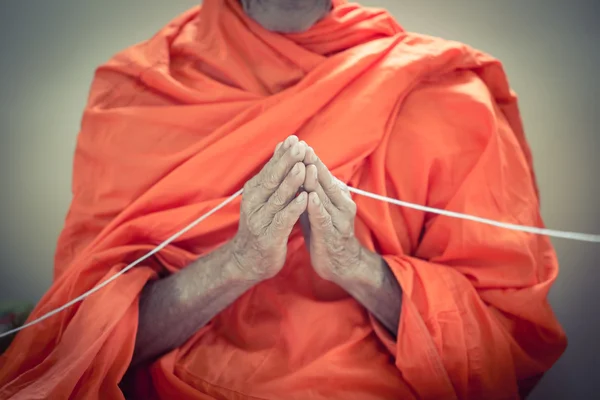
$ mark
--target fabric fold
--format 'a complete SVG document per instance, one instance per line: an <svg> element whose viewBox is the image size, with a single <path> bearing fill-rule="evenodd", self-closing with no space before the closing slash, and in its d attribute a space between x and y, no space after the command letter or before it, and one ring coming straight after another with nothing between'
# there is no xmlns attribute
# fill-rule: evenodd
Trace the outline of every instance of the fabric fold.
<svg viewBox="0 0 600 400"><path fill-rule="evenodd" d="M352 186L405 201L527 225L542 225L531 155L521 124L517 102L498 60L462 44L405 31L387 12L338 0L330 15L303 34L281 35L266 31L244 15L236 0L205 0L204 5L180 15L149 40L119 53L96 71L78 137L74 163L73 198L57 247L53 284L30 316L31 321L91 289L233 194L265 164L277 143L293 133L311 145L337 178ZM357 197L356 233L363 243L386 257L404 292L398 339L391 339L357 301L338 287L317 277L312 269L299 228L291 234L288 259L281 274L246 293L178 349L163 356L142 372L138 390L151 398L207 399L211 398L312 400L338 398L349 400L435 398L516 397L523 383L547 370L564 350L565 337L545 299L559 268L549 240L429 215ZM239 198L143 263L79 304L19 333L0 361L0 399L54 398L124 399L120 384L127 371L136 335L139 293L149 280L180 270L230 239L236 233L240 203Z"/></svg>
<svg viewBox="0 0 600 400"><path fill-rule="evenodd" d="M530 234L503 230L471 222L400 208L358 197L360 238L383 255L403 288L403 300L397 341L371 316L371 322L377 335L394 357L399 370L422 398L511 398L525 393L554 364L566 347L565 334L553 314L547 299L548 292L558 273L557 257L548 238ZM488 82L490 73L499 69L493 62L486 69L456 70L429 82L421 82L407 97L389 139L378 149L388 157L372 157L370 166L382 180L357 179L357 184L364 189L416 203L518 224L543 227L529 150L524 144L515 98L506 97L508 87ZM384 219L394 222L375 232L369 227Z"/></svg>

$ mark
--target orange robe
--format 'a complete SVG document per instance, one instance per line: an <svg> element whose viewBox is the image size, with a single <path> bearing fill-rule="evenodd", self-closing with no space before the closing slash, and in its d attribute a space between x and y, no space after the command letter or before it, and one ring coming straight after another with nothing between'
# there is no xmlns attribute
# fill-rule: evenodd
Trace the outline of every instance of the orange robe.
<svg viewBox="0 0 600 400"><path fill-rule="evenodd" d="M78 139L73 178L73 200L57 249L54 283L31 316L37 318L106 279L242 187L270 157L276 144L292 133L309 143L337 177L353 186L407 201L519 224L542 226L530 152L522 128L516 98L498 61L463 44L405 32L388 13L337 0L332 14L305 33L285 35L267 32L245 16L236 0L205 0L205 5L179 16L148 41L121 52L97 70ZM391 337L367 311L340 288L317 277L311 267L299 228L292 233L286 265L279 275L252 288L180 347L143 369L152 379L141 398L202 399L370 400L415 398L472 399L518 398L565 350L566 339L546 299L557 273L557 259L548 238L428 214L358 197L356 232L362 243L384 256L404 291L397 340ZM79 304L20 333L0 361L0 399L123 399L120 383L131 361L138 323L138 298L143 285L165 272L173 273L227 241L237 230L239 198L152 258Z"/></svg>

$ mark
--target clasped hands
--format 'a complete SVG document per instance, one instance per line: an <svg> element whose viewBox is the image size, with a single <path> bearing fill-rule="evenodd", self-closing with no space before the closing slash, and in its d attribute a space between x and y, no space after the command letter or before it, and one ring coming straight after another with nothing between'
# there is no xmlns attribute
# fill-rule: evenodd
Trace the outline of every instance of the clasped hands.
<svg viewBox="0 0 600 400"><path fill-rule="evenodd" d="M373 254L362 246L354 234L354 225L356 206L346 187L338 182L317 156L312 148L295 136L290 136L283 142L278 144L272 157L258 174L248 181L244 187L238 232L231 243L233 257L243 276L249 279L261 280L273 277L282 269L286 258L288 239L296 223L300 221L313 268L321 278L335 282L354 278L365 269L364 258L372 259Z"/></svg>

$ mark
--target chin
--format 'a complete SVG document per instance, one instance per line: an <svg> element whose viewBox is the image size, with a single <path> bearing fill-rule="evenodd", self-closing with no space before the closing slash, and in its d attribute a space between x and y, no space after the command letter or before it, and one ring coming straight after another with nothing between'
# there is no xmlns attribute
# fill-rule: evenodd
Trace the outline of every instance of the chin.
<svg viewBox="0 0 600 400"><path fill-rule="evenodd" d="M302 1L296 0L242 0L241 2L247 15L266 29L271 31L283 33L296 33L303 32L309 29L316 23L330 12L331 8L331 0L306 0Z"/></svg>

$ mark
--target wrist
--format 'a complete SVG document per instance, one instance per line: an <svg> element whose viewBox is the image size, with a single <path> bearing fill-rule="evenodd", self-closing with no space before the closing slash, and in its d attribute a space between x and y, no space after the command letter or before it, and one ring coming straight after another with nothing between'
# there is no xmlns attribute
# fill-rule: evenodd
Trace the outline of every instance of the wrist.
<svg viewBox="0 0 600 400"><path fill-rule="evenodd" d="M359 247L358 254L353 264L346 270L344 274L337 274L335 277L335 283L345 288L356 288L357 290L361 288L369 288L376 289L381 286L383 279L383 269L385 261L380 255L369 250L357 242Z"/></svg>
<svg viewBox="0 0 600 400"><path fill-rule="evenodd" d="M236 238L231 241L227 246L227 250L229 255L227 265L227 274L230 279L258 283L268 278L268 276L256 265L258 264L254 258L249 256L247 251L244 246L242 246Z"/></svg>

